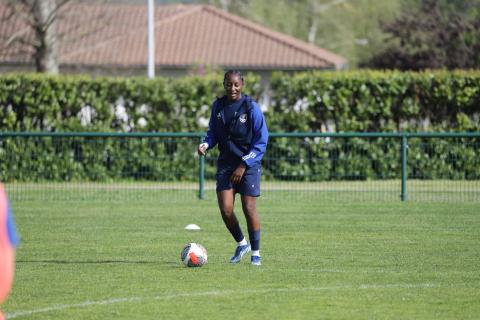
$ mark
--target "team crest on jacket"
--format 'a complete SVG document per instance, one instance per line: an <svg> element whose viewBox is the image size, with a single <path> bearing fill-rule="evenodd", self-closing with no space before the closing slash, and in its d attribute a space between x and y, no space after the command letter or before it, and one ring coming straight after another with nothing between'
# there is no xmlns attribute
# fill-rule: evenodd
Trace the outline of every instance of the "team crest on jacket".
<svg viewBox="0 0 480 320"><path fill-rule="evenodd" d="M247 120L247 114L242 114L239 118L239 119L241 123L245 123Z"/></svg>

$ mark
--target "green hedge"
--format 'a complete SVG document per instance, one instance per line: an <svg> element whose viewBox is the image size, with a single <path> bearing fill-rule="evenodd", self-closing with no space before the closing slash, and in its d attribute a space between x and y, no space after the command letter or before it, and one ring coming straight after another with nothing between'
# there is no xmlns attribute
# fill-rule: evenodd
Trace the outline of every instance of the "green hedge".
<svg viewBox="0 0 480 320"><path fill-rule="evenodd" d="M291 77L281 73L274 74L271 79L271 86L273 94L272 106L268 113L270 129L274 131L300 131L371 132L406 131L414 132L421 131L478 131L480 127L480 71L464 71L450 72L442 71L417 73L407 72L395 72L361 71L359 72L323 72L301 73Z"/></svg>
<svg viewBox="0 0 480 320"><path fill-rule="evenodd" d="M443 131L480 131L480 71L406 73L361 71L357 72L323 72L301 73L293 75L276 73L270 79L271 104L265 115L271 132L317 132L332 131L336 132ZM210 112L210 105L217 95L222 95L221 74L213 74L203 77L186 77L177 79L113 78L90 79L86 77L70 76L18 75L0 75L0 131L57 131L130 132L134 131L155 132L194 132L205 131ZM89 139L0 139L0 181L32 181L111 180L124 179L189 180L197 178L193 171L196 164L191 152L198 141L147 139L108 139L96 141ZM321 139L306 138L296 142L284 138L271 140L265 164L266 178L307 181L398 178L400 158L399 143L390 140L336 139L327 143ZM429 179L447 178L462 179L480 179L479 146L478 139L433 140L416 139L409 150L410 177ZM246 77L245 92L258 99L262 92L259 77L249 73ZM213 163L208 162L207 173L214 172Z"/></svg>
<svg viewBox="0 0 480 320"><path fill-rule="evenodd" d="M382 132L387 131L478 131L480 127L480 71L407 73L366 71L362 72L317 72L292 74L274 73L270 80L271 105L266 114L270 131L336 131ZM172 80L163 78L152 80L141 78L117 78L57 77L38 75L12 75L0 75L0 124L3 131L146 131L169 132L202 131L206 128L198 120L209 117L210 105L216 95L222 95L221 74L213 74L203 77L186 77ZM250 74L246 78L246 92L258 99L263 89L257 76ZM121 118L122 107L128 116L128 120ZM91 119L86 121L88 112Z"/></svg>
<svg viewBox="0 0 480 320"><path fill-rule="evenodd" d="M198 176L196 169L198 165L198 160L194 155L195 148L198 144L198 139L184 138L148 138L126 137L5 137L0 139L0 181L113 181L136 180L175 181L191 180Z"/></svg>
<svg viewBox="0 0 480 320"><path fill-rule="evenodd" d="M162 78L151 80L144 78L106 78L92 79L84 77L56 77L40 75L0 75L0 125L3 131L72 131L129 132L134 131L163 132L197 131L205 129L198 123L200 118L208 118L210 114L210 105L217 95L222 94L221 75L213 74L205 77L192 77L182 78L174 81ZM246 92L258 98L259 93L258 76L246 75Z"/></svg>
<svg viewBox="0 0 480 320"><path fill-rule="evenodd" d="M291 76L281 73L274 74L271 79L272 102L267 115L270 131L299 132L419 132L423 131L438 132L474 132L480 130L480 71L459 71L453 72L441 71L416 73L410 72L396 72L360 71L356 72L321 72L301 73ZM281 172L289 172L285 179L313 180L370 179L400 178L400 153L398 141L392 141L351 139L347 140L337 139L324 146L320 144L314 149L308 146L310 159L317 159L308 164L285 160L276 164ZM430 179L480 179L480 145L478 139L414 139L408 155L411 178ZM304 139L303 143L282 142L278 145L271 145L275 153L284 154L303 155L309 139Z"/></svg>
<svg viewBox="0 0 480 320"><path fill-rule="evenodd" d="M210 116L210 106L215 97L222 94L222 74L212 74L205 77L189 77L173 80L158 78L151 80L143 78L103 78L95 79L73 76L15 75L0 75L0 131L113 132L194 132L205 131L205 124ZM196 161L192 154L199 141L190 139L129 139L57 138L40 137L30 138L0 138L0 181L102 181L131 179L152 180L191 180L199 175L195 171ZM258 99L260 94L259 77L249 73L245 78L246 82L245 92Z"/></svg>

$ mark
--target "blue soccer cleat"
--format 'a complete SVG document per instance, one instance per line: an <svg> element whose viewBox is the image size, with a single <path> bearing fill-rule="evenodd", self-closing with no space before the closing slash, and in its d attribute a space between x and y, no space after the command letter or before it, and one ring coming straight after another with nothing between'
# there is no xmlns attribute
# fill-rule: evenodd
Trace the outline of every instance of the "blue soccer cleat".
<svg viewBox="0 0 480 320"><path fill-rule="evenodd" d="M255 266L260 266L261 264L261 257L259 256L251 256L251 264Z"/></svg>
<svg viewBox="0 0 480 320"><path fill-rule="evenodd" d="M231 263L239 263L245 254L246 254L251 251L251 248L249 244L241 246L237 246L237 247L233 256L231 257L230 262Z"/></svg>

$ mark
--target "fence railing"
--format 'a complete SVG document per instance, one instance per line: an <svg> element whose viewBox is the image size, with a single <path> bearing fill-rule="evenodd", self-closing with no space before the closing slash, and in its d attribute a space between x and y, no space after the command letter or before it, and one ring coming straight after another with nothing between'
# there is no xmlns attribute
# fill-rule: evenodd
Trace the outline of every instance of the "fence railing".
<svg viewBox="0 0 480 320"><path fill-rule="evenodd" d="M339 200L364 200L471 201L480 202L480 133L353 133L271 133L266 155L263 160L262 193L272 197L290 197L294 199L306 196ZM201 200L215 193L215 160L218 153L214 148L205 158L196 156L196 147L203 138L205 133L119 133L75 132L59 133L37 132L0 132L0 180L6 183L11 197L21 199L36 197L50 199L135 197L140 198L147 196L156 197L164 194L168 200L196 193Z"/></svg>

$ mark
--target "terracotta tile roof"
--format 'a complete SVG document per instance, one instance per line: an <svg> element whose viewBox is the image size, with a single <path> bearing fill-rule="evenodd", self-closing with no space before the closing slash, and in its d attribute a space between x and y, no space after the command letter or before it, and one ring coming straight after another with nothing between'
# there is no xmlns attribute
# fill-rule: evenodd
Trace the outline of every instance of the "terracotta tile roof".
<svg viewBox="0 0 480 320"><path fill-rule="evenodd" d="M309 44L284 34L276 32L257 24L207 5L162 5L155 8L155 64L160 67L186 67L197 64L213 65L215 66L260 69L279 69L342 68L346 63L345 59L329 51ZM88 5L70 4L64 8L59 20L58 26L61 37L60 48L60 60L62 65L115 66L145 66L147 58L147 5ZM0 62L30 62L31 52L18 45L7 50L0 51ZM29 30L20 21L12 23L0 23L0 37L21 30Z"/></svg>

